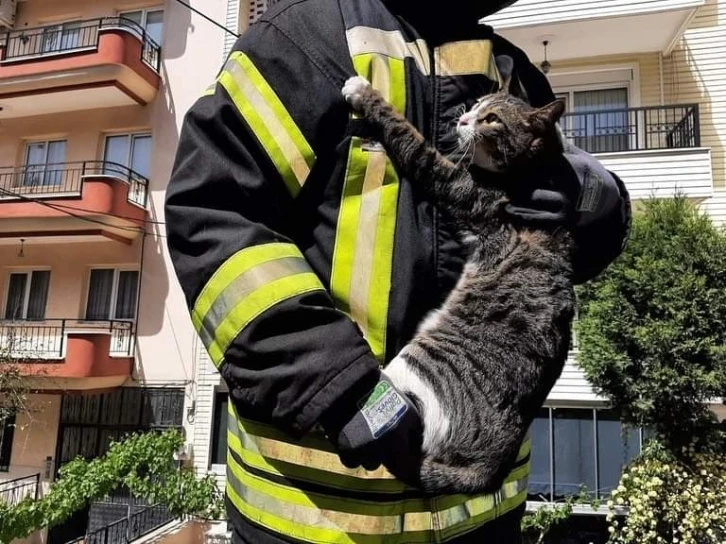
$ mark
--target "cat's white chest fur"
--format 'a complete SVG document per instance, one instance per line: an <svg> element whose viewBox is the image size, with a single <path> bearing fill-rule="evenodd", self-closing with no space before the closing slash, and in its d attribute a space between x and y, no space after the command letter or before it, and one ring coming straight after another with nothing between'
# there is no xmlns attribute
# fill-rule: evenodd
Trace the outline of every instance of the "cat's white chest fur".
<svg viewBox="0 0 726 544"><path fill-rule="evenodd" d="M421 415L424 426L423 443L422 448L424 453L432 454L447 438L450 427L450 420L434 390L417 375L405 358L406 347L382 370L400 391L416 395L421 403L423 412Z"/></svg>

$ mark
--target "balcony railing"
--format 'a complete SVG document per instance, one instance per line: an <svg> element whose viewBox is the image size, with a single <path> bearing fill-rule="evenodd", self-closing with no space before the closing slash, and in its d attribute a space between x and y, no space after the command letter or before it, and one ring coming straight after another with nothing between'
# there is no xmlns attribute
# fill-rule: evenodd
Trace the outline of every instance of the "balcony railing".
<svg viewBox="0 0 726 544"><path fill-rule="evenodd" d="M563 116L561 124L564 134L576 146L590 153L603 153L690 148L700 147L700 131L699 108L697 104L633 108L570 113Z"/></svg>
<svg viewBox="0 0 726 544"><path fill-rule="evenodd" d="M160 46L147 34L145 29L137 23L124 17L105 17L98 19L86 20L7 32L4 39L3 50L0 60L4 61L56 55L94 49L98 47L100 32L107 29L122 29L138 37L142 44L141 53L141 60L148 64L151 68L158 72L160 68Z"/></svg>
<svg viewBox="0 0 726 544"><path fill-rule="evenodd" d="M144 536L176 519L166 508L160 505L155 505L143 508L127 517L90 532L84 536L70 542L67 544L127 544Z"/></svg>
<svg viewBox="0 0 726 544"><path fill-rule="evenodd" d="M40 474L38 473L33 475L3 482L0 483L0 503L4 503L9 506L15 506L25 499L29 497L37 500L39 491L40 479Z"/></svg>
<svg viewBox="0 0 726 544"><path fill-rule="evenodd" d="M33 165L16 168L0 168L0 197L46 197L80 195L84 177L110 177L124 181L129 184L128 201L146 208L149 179L122 164L106 161L82 161L84 162L58 163L42 165Z"/></svg>
<svg viewBox="0 0 726 544"><path fill-rule="evenodd" d="M134 351L135 339L135 325L132 321L118 320L47 319L38 321L26 320L0 320L0 350L13 361L19 364L43 362L58 362L64 358L69 334L106 333L111 335L109 356L120 357L131 357Z"/></svg>

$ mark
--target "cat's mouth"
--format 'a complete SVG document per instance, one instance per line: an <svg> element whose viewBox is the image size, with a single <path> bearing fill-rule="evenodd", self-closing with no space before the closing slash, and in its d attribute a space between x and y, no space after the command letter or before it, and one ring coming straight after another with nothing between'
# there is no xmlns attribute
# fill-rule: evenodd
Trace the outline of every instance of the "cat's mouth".
<svg viewBox="0 0 726 544"><path fill-rule="evenodd" d="M490 143L474 128L468 125L461 125L457 127L459 151L461 152L462 160L474 165L480 168L494 172L500 172L501 168L493 158L492 150L490 148Z"/></svg>

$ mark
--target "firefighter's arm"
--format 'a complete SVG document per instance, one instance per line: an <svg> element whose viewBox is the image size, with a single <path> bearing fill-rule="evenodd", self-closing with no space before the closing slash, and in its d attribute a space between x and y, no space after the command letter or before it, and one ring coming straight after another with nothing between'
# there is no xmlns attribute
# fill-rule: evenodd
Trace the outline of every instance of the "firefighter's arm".
<svg viewBox="0 0 726 544"><path fill-rule="evenodd" d="M576 283L583 283L597 276L621 254L625 247L630 232L631 220L631 204L628 191L622 180L614 173L606 169L595 157L567 142L561 166L554 174L555 185L559 188L569 207L574 208L575 222L573 233L577 246L573 264ZM514 76L512 83L532 106L541 107L555 100L555 96L547 78L538 68L531 63L524 52L499 36L495 36L494 49L500 54L512 56ZM523 216L534 216L551 213L552 209L557 209L557 204L548 193L544 198L522 203L519 210Z"/></svg>
<svg viewBox="0 0 726 544"><path fill-rule="evenodd" d="M322 156L336 150L326 149L323 134L337 129L330 117L335 101L346 111L338 89L274 26L261 24L253 26L239 41L213 86L193 105L184 118L165 203L168 249L195 326L212 360L229 386L230 394L242 416L267 421L297 436L309 430L327 409L348 395L378 381L378 363L354 322L336 308L324 284L288 234L306 229L296 218L298 199L313 181L311 173Z"/></svg>

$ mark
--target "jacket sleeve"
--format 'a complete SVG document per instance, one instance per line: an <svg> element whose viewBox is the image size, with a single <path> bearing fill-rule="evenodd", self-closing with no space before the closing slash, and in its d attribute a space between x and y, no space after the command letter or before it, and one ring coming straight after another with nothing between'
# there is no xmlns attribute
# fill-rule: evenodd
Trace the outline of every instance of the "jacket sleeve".
<svg viewBox="0 0 726 544"><path fill-rule="evenodd" d="M576 284L581 284L594 278L606 269L624 250L630 233L632 214L630 197L624 182L614 173L606 169L595 157L567 142L565 149L563 167L557 171L558 185L568 188L574 188L568 195L572 200L578 215L573 233L577 247L574 258L574 280ZM523 51L496 34L493 42L495 51L510 55L514 61L514 77L513 82L531 105L541 107L556 99L546 76L531 62Z"/></svg>
<svg viewBox="0 0 726 544"><path fill-rule="evenodd" d="M278 28L268 23L256 23L240 38L215 81L185 114L165 203L168 248L195 327L230 390L230 395L242 416L267 422L298 437L308 431L333 403L346 396L346 392L378 376L378 363L354 322L336 309L320 275L314 271L289 233L297 235L308 227L309 217L298 218L300 193L314 183L316 163L333 153L330 135L338 130L336 119L345 119L347 110L337 87Z"/></svg>

